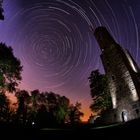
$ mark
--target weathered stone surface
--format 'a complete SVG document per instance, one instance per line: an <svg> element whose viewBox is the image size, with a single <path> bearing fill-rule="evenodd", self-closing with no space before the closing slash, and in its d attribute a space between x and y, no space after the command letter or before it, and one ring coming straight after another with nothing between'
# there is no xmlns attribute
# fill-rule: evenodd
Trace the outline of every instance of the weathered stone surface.
<svg viewBox="0 0 140 140"><path fill-rule="evenodd" d="M95 30L95 36L99 44L102 51L101 57L104 68L108 79L110 92L112 99L113 109L108 114L104 116L105 120L109 122L121 122L135 119L140 117L140 99L139 101L140 93L140 81L138 76L138 72L140 71L136 63L128 51L129 50L124 49L117 44L108 32L105 27L100 27Z"/></svg>

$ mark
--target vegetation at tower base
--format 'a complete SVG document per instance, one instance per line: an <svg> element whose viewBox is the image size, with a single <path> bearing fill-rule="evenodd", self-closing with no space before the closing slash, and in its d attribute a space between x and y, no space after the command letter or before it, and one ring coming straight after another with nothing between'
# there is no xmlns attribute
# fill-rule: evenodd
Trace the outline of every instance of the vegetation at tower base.
<svg viewBox="0 0 140 140"><path fill-rule="evenodd" d="M112 105L110 93L108 87L108 83L107 79L105 75L100 73L99 70L96 70L92 71L89 78L88 77L90 84L90 92L93 102L90 106L90 107L93 112L97 112L98 115L101 115L107 111L107 110L112 108Z"/></svg>

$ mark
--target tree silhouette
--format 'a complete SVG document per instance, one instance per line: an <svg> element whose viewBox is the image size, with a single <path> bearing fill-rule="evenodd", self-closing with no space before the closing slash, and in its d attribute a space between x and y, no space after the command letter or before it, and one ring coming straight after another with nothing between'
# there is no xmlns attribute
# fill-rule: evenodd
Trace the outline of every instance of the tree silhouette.
<svg viewBox="0 0 140 140"><path fill-rule="evenodd" d="M93 100L93 102L90 107L93 112L95 112L99 113L99 114L108 109L111 108L112 104L111 101L111 97L109 91L107 79L105 75L100 73L99 74L99 70L94 70L96 71L92 71L89 78L87 79L89 79L91 92L90 91L91 95L91 96Z"/></svg>
<svg viewBox="0 0 140 140"><path fill-rule="evenodd" d="M48 110L50 117L51 115L52 120L50 121L54 121L51 123L58 123L56 122L60 120L59 119L58 115L60 113L58 113L60 108L59 105L59 100L60 96L59 95L52 92L46 94L46 98L48 103Z"/></svg>
<svg viewBox="0 0 140 140"><path fill-rule="evenodd" d="M68 122L69 111L71 106L70 105L70 101L67 97L63 96L61 96L52 92L44 92L40 93L39 90L35 90L31 92L31 94L33 99L31 100L35 103L32 103L34 109L35 115L31 115L35 117L34 118L35 123L41 127L46 125L47 126L52 126L64 124L66 122ZM78 104L75 106L76 110L75 112L77 112L79 108Z"/></svg>
<svg viewBox="0 0 140 140"><path fill-rule="evenodd" d="M55 113L56 109L55 111L57 104L57 99L58 95L54 93L50 92L51 93L46 92L42 92L42 93L37 94L36 99L36 106L37 110L36 108L37 112L36 110L35 120L38 126L39 125L41 127L46 126L44 125L48 126L52 126L56 125Z"/></svg>
<svg viewBox="0 0 140 140"><path fill-rule="evenodd" d="M69 108L69 123L72 124L78 123L81 122L81 118L80 120L81 116L85 115L80 111L81 107L81 103L77 102L76 103L75 105L71 105Z"/></svg>
<svg viewBox="0 0 140 140"><path fill-rule="evenodd" d="M30 117L29 122L32 123L36 121L38 116L39 116L38 112L40 112L40 110L42 107L43 105L46 109L47 111L47 101L46 96L47 92L43 93L42 93L37 89L32 91L31 92L31 105L32 103L31 109L29 115L29 119Z"/></svg>
<svg viewBox="0 0 140 140"><path fill-rule="evenodd" d="M2 7L2 4L3 0L0 0L0 19L3 20L4 20L4 18L3 11L4 11Z"/></svg>
<svg viewBox="0 0 140 140"><path fill-rule="evenodd" d="M54 111L54 115L58 124L64 124L65 122L66 116L68 115L68 111L70 102L69 99L64 96L57 96L58 98L57 99L57 103Z"/></svg>
<svg viewBox="0 0 140 140"><path fill-rule="evenodd" d="M8 121L10 109L9 106L9 101L7 97L4 93L1 92L0 95L0 121L5 121L3 122Z"/></svg>
<svg viewBox="0 0 140 140"><path fill-rule="evenodd" d="M19 60L14 56L13 51L11 47L7 47L6 44L2 43L0 43L0 91L1 91L5 92L3 91L7 90L11 92L16 90L16 86L18 85L18 81L22 80L21 79L21 75L22 67Z"/></svg>
<svg viewBox="0 0 140 140"><path fill-rule="evenodd" d="M17 118L20 124L21 122L23 126L24 125L26 124L27 114L28 105L30 102L30 98L29 94L26 90L23 90L16 92L16 96L18 100L17 116Z"/></svg>
<svg viewBox="0 0 140 140"><path fill-rule="evenodd" d="M40 93L38 89L36 90L31 91L32 105L32 112L35 113L37 109L37 95L38 97Z"/></svg>

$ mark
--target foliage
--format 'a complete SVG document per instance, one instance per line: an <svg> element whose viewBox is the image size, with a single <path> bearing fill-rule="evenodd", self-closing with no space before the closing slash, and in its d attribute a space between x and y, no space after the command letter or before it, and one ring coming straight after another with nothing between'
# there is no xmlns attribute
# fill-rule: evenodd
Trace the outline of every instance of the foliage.
<svg viewBox="0 0 140 140"><path fill-rule="evenodd" d="M38 126L39 127L52 126L61 124L61 125L67 122L72 123L76 123L80 122L80 118L83 114L83 113L79 111L81 107L81 104L79 103L74 104L76 105L70 105L70 102L68 98L64 96L61 96L52 92L42 92L42 93L38 90L32 90L29 98L24 98L29 96L24 96L26 95L26 91L23 90L16 93L16 97L18 98L18 103L17 114L19 122L24 123L24 118L26 118L27 119L29 124L30 124L33 122L35 122ZM27 115L23 115L25 111ZM25 101L26 103L26 111L25 108ZM28 103L27 100L27 99L29 99ZM29 106L31 107L28 107Z"/></svg>
<svg viewBox="0 0 140 140"><path fill-rule="evenodd" d="M90 91L91 95L91 96L93 100L93 102L90 107L93 112L101 113L106 110L110 108L111 108L112 105L111 100L110 92L109 91L107 79L105 75L100 73L99 74L99 70L94 70L96 71L92 71L89 78L87 79L89 79L91 92Z"/></svg>
<svg viewBox="0 0 140 140"><path fill-rule="evenodd" d="M11 92L16 90L16 86L18 85L18 81L22 80L21 79L21 75L22 67L20 64L20 61L14 56L13 51L11 47L7 47L6 44L0 43L0 91L2 91L7 90Z"/></svg>
<svg viewBox="0 0 140 140"><path fill-rule="evenodd" d="M11 118L9 120L17 127L22 127L29 126L31 127L33 122L35 123L37 127L49 127L59 125L63 125L66 123L74 124L77 123L81 122L80 117L84 115L83 114L80 110L81 108L81 103L78 103L78 102L74 105L70 104L70 100L66 97L65 96L61 96L52 92L42 92L42 93L38 90L34 90L30 92L30 93L25 90L18 90L15 95L17 98L17 107L16 111L12 111L11 113L8 107L9 107L9 103L5 95L4 94L0 94L0 115L1 119L2 112L5 112L5 114L3 113L6 117L7 114L7 118Z"/></svg>
<svg viewBox="0 0 140 140"><path fill-rule="evenodd" d="M80 117L84 115L80 110L81 108L81 103L77 102L76 103L75 105L71 105L69 108L69 121L68 119L69 123L71 123L72 124L81 122Z"/></svg>
<svg viewBox="0 0 140 140"><path fill-rule="evenodd" d="M2 2L4 1L1 0L0 3L0 19L3 20L4 20L4 18L3 11L4 11L2 7Z"/></svg>
<svg viewBox="0 0 140 140"><path fill-rule="evenodd" d="M30 97L28 92L25 90L21 90L17 92L16 93L17 101L18 101L17 116L17 121L21 121L20 120L22 121L18 123L22 123L24 126L27 118L27 116L28 106L30 101Z"/></svg>
<svg viewBox="0 0 140 140"><path fill-rule="evenodd" d="M8 121L10 109L9 106L9 101L7 97L4 93L1 92L0 95L0 121Z"/></svg>

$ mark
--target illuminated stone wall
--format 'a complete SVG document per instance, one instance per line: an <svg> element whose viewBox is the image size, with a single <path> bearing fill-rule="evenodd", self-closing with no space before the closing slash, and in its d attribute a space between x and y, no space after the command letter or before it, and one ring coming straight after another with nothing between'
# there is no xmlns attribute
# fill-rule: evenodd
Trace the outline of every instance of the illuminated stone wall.
<svg viewBox="0 0 140 140"><path fill-rule="evenodd" d="M119 122L131 120L140 117L140 103L139 99L140 91L140 81L139 83L137 72L139 72L139 69L129 52L118 45L114 40L110 42L108 39L111 35L107 35L109 34L106 29L102 28L96 30L95 36L99 44L102 51L101 57L104 68L108 79L110 92L112 99L113 109L112 113L110 113L111 118L107 117L113 122Z"/></svg>

